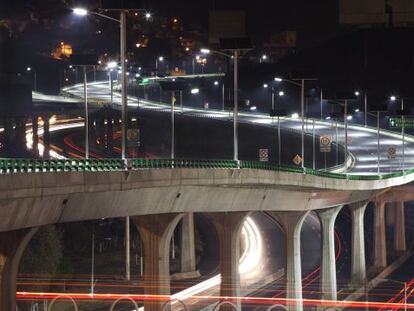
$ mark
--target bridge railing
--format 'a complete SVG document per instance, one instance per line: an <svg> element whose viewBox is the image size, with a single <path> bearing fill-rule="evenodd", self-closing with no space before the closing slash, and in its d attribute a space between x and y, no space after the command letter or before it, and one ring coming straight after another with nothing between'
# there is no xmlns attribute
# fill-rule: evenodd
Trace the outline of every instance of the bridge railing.
<svg viewBox="0 0 414 311"><path fill-rule="evenodd" d="M249 161L218 160L198 159L130 159L125 161L121 159L88 159L90 160L78 159L44 160L22 159L0 159L0 174L36 172L57 172L80 171L88 171L92 172L145 169L181 168L230 169L255 169L304 174L336 179L361 180L380 180L394 178L414 173L414 169L379 175L357 175L332 172L307 168L303 169L297 166L278 165L267 162Z"/></svg>

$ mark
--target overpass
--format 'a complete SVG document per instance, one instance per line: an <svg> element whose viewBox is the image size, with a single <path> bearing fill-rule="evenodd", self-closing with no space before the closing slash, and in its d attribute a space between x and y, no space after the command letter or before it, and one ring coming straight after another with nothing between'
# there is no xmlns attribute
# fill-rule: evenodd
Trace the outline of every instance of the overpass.
<svg viewBox="0 0 414 311"><path fill-rule="evenodd" d="M287 263L288 298L291 310L301 310L301 297L300 230L304 219L311 210L316 211L322 222L322 283L324 299L336 301L336 283L333 236L333 223L340 209L347 204L351 207L353 226L352 279L353 284L361 284L366 278L363 214L367 204L370 200L378 202L375 230L385 233L384 212L384 203L377 200L391 191L396 191L414 179L414 170L378 176L349 175L309 170L304 174L300 168L282 167L256 162L181 160L149 160L135 159L126 165L120 160L57 160L47 161L25 160L2 160L0 166L5 173L0 175L0 230L2 253L8 258L2 272L2 310L9 310L15 294L16 265L26 245L37 227L49 224L85 220L131 216L143 238L145 253L145 293L149 295L169 295L169 242L173 231L178 222L186 213L199 212L208 213L216 227L220 242L220 257L222 281L221 297L239 297L237 262L239 257L238 239L244 218L252 211L265 211L273 215L285 229L288 248ZM376 239L376 262L384 267L385 235L378 235ZM146 303L148 310L159 310L162 304ZM397 234L401 241L405 240L404 228L397 227ZM403 212L403 205L398 210Z"/></svg>
<svg viewBox="0 0 414 311"><path fill-rule="evenodd" d="M333 224L341 208L348 204L352 217L352 285L357 286L365 282L366 274L364 228L364 211L369 201L375 201L375 265L379 268L386 267L385 218L384 207L386 202L398 202L396 213L399 224L404 222L404 201L412 198L399 195L400 189L409 190L414 176L414 169L401 170L399 161L380 162L382 174L376 175L376 155L372 155L372 140L377 137L374 129L353 125L349 129L354 141L350 148L355 161L346 167L347 173L336 173L249 161L179 160L152 160L132 159L125 163L120 160L75 160L67 159L47 161L25 160L0 160L0 252L6 259L2 267L0 311L14 309L16 288L15 283L18 264L23 251L38 227L49 224L104 218L131 216L144 241L145 259L145 293L151 297L169 297L169 241L176 225L186 215L196 212L208 213L218 233L220 245L221 297L233 297L231 301L240 309L238 260L240 256L239 241L241 225L251 211L266 211L279 221L285 230L287 245L287 303L290 310L302 310L302 299L300 249L300 231L304 220L310 211L318 213L322 226L322 248L321 283L322 298L333 303L337 299ZM180 107L176 111L196 117L223 118L232 117L227 112L206 110L189 107ZM273 126L273 120L265 115L244 113L240 121L265 126ZM163 112L169 111L168 105L131 98L131 105ZM381 130L380 137L383 142L382 151L388 146L399 145L400 138L398 134ZM395 244L398 250L406 250L404 225L395 226ZM92 98L107 100L106 87L101 83L92 83ZM337 131L329 121L307 121L307 125L316 125L321 133ZM283 117L282 126L296 130L300 127L299 120ZM407 168L414 163L411 153L413 138L407 137ZM146 310L160 310L163 302L145 301ZM65 89L76 96L80 86Z"/></svg>

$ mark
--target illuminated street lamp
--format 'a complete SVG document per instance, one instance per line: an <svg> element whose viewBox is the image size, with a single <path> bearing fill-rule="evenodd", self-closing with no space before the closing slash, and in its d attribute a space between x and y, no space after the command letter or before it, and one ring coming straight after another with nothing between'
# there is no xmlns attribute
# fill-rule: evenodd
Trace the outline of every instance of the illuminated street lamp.
<svg viewBox="0 0 414 311"><path fill-rule="evenodd" d="M279 91L278 95L280 96L280 97L285 95L284 91Z"/></svg>
<svg viewBox="0 0 414 311"><path fill-rule="evenodd" d="M304 96L305 88L305 81L310 80L317 80L312 78L308 79L300 78L295 80L301 81L299 82L301 83L291 80L287 79L283 79L279 77L275 77L274 80L277 82L287 82L292 84L301 88L301 118L302 122L301 141L301 151L302 165L302 169L306 168L305 167L305 114L305 94Z"/></svg>
<svg viewBox="0 0 414 311"><path fill-rule="evenodd" d="M397 100L397 97L393 95L391 97L390 95L390 100L393 102Z"/></svg>
<svg viewBox="0 0 414 311"><path fill-rule="evenodd" d="M28 73L33 72L33 87L34 91L37 91L37 77L36 72L33 68L29 66L29 67L26 68L26 70Z"/></svg>
<svg viewBox="0 0 414 311"><path fill-rule="evenodd" d="M156 62L155 66L156 64L155 73L156 78L158 75L158 66L159 62L163 62L164 61L164 57L162 56L158 56L160 57L156 58Z"/></svg>
<svg viewBox="0 0 414 311"><path fill-rule="evenodd" d="M233 60L234 68L233 73L234 71L234 76L233 80L234 84L234 100L233 121L233 160L238 162L238 104L238 68L239 50L234 48L234 56L220 51L207 49L208 48L203 48L199 50L203 54L208 54L212 53L220 55Z"/></svg>
<svg viewBox="0 0 414 311"><path fill-rule="evenodd" d="M85 16L89 13L119 23L120 27L120 44L121 66L121 86L122 84L121 93L121 106L122 132L121 156L124 161L126 158L126 127L127 119L126 115L127 105L127 91L126 64L127 60L126 39L126 22L127 14L128 10L124 9L119 9L120 13L120 18L119 20L109 16L92 11L89 11L84 8L74 8L73 11L75 15L81 16ZM125 264L126 272L126 279L130 281L130 240L129 236L130 232L129 223L130 219L126 217L126 248L126 260ZM151 14L147 12L144 16L148 19L151 18ZM141 10L135 9L135 11L143 11Z"/></svg>
<svg viewBox="0 0 414 311"><path fill-rule="evenodd" d="M263 88L268 88L268 84L264 83L266 84L263 84Z"/></svg>
<svg viewBox="0 0 414 311"><path fill-rule="evenodd" d="M191 91L191 95L192 93L194 95L199 93L200 92L199 88L195 88L191 89L190 93Z"/></svg>

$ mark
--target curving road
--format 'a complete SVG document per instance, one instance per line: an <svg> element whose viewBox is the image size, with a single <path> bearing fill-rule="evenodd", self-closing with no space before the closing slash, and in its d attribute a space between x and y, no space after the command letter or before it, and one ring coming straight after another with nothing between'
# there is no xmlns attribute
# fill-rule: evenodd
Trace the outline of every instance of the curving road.
<svg viewBox="0 0 414 311"><path fill-rule="evenodd" d="M357 174L372 175L377 174L378 169L377 142L377 133L376 128L366 127L350 123L348 126L348 151L354 156L355 162L347 168L349 174ZM402 170L403 166L402 153L402 137L400 133L381 130L379 135L380 141L380 173L388 173ZM338 144L344 145L344 127L342 123L337 125L332 121L325 121L306 119L305 130L308 135L312 135L314 122L316 136L326 135L331 136L332 141L336 141L336 137L338 137ZM228 119L233 115L227 111L194 108L186 106L182 108L178 107L174 108L176 112L191 116L220 119ZM107 81L88 83L88 97L90 101L101 103L109 103L111 99L110 92ZM262 113L246 112L239 113L239 121L248 123L271 127L277 127L277 119ZM128 106L167 112L171 111L170 105L143 99L132 96L128 96ZM406 169L414 167L414 137L406 135L405 140L405 155L404 168ZM293 130L301 132L301 118L284 117L280 119L280 127ZM64 92L76 98L83 98L83 84L78 84L63 89ZM114 90L113 97L113 104L116 107L121 105L121 94ZM396 157L389 160L387 152L391 148L396 148ZM306 158L313 156L304 154Z"/></svg>

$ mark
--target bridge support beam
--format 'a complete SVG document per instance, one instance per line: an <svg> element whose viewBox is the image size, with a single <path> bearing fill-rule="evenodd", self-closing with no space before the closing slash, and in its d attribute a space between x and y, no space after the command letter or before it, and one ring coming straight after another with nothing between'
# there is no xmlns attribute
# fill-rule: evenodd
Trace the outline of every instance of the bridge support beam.
<svg viewBox="0 0 414 311"><path fill-rule="evenodd" d="M349 205L351 213L352 219L352 255L351 264L351 284L357 286L363 284L366 280L366 267L365 250L364 227L364 216L365 212L368 202L358 202Z"/></svg>
<svg viewBox="0 0 414 311"><path fill-rule="evenodd" d="M16 310L16 282L19 264L22 256L28 244L39 228L33 228L31 229L24 229L0 233L0 311L5 311Z"/></svg>
<svg viewBox="0 0 414 311"><path fill-rule="evenodd" d="M336 271L335 248L335 236L334 227L337 216L343 206L342 205L335 207L316 211L321 221L322 232L321 263L321 299L330 300L337 300L337 286Z"/></svg>
<svg viewBox="0 0 414 311"><path fill-rule="evenodd" d="M240 249L240 238L242 226L247 215L245 212L233 212L229 213L210 213L209 216L215 226L219 240L219 247L220 269L221 276L220 295L222 297L240 297L240 278L239 271ZM220 311L227 310L235 310L230 306L225 304L220 307ZM235 301L231 301L237 308L237 310L241 310L241 304L239 299Z"/></svg>
<svg viewBox="0 0 414 311"><path fill-rule="evenodd" d="M287 292L286 296L289 300L287 306L289 311L303 311L302 294L301 248L300 244L301 242L301 230L304 221L309 212L291 212L272 212L272 215L277 218L284 229L286 235L287 255L287 267L286 271L287 285Z"/></svg>
<svg viewBox="0 0 414 311"><path fill-rule="evenodd" d="M195 272L196 268L195 242L194 227L194 216L192 212L185 214L182 220L181 233L181 253L180 251L181 257L181 273L191 272Z"/></svg>
<svg viewBox="0 0 414 311"><path fill-rule="evenodd" d="M387 265L386 235L385 216L385 202L375 202L374 213L374 230L373 234L374 240L374 267L380 269L385 268Z"/></svg>
<svg viewBox="0 0 414 311"><path fill-rule="evenodd" d="M143 242L144 254L144 294L149 295L155 295L162 296L158 299L152 300L145 300L144 305L145 311L160 311L165 301L169 300L170 290L170 263L169 259L171 239L175 228L184 214L172 214L166 214L139 216L131 218L138 230Z"/></svg>
<svg viewBox="0 0 414 311"><path fill-rule="evenodd" d="M394 233L394 250L397 252L402 252L406 251L406 245L405 224L405 220L404 213L405 209L404 202L398 202L395 206L395 212Z"/></svg>

